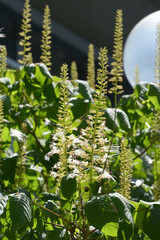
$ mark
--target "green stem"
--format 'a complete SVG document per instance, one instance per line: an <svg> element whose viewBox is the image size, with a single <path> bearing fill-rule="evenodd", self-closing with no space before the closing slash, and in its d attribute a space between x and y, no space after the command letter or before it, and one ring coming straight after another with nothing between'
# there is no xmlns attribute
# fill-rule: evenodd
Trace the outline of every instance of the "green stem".
<svg viewBox="0 0 160 240"><path fill-rule="evenodd" d="M30 201L35 205L36 205L41 208L51 213L61 219L66 222L73 227L79 229L82 233L83 231L83 229L79 228L77 225L70 221L66 219L60 215L56 213L51 210L46 208L43 206L39 204L34 202L35 201Z"/></svg>

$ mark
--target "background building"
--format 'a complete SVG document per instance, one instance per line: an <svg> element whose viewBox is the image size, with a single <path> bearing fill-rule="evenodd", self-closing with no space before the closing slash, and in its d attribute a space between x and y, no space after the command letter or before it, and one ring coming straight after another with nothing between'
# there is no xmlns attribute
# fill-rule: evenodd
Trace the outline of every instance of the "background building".
<svg viewBox="0 0 160 240"><path fill-rule="evenodd" d="M97 58L99 46L100 47L106 46L109 52L110 61L112 61L112 55L114 27L116 10L121 9L123 10L124 22L124 43L133 26L144 17L153 12L159 10L160 6L160 0L105 0L31 0L32 10L32 49L34 62L39 62L40 52L41 29L43 17L43 11L46 4L48 4L51 10L52 18L52 30L53 34L52 43L52 56L53 60L52 75L59 75L60 66L65 62L70 65L74 59L77 63L79 75L79 79L86 79L88 45L92 42L95 46L95 52ZM1 44L5 44L7 47L9 57L8 62L12 67L16 67L17 63L19 47L19 34L21 23L24 0L0 0L0 28L4 27L3 33L6 33L6 38L1 40ZM129 93L133 90L125 77L124 76L124 85L125 93Z"/></svg>

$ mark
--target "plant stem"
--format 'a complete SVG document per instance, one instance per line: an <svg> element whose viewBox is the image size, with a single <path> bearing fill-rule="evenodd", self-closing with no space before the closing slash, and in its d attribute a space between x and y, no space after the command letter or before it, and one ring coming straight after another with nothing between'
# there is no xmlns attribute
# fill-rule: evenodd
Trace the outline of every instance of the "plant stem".
<svg viewBox="0 0 160 240"><path fill-rule="evenodd" d="M155 141L153 142L144 150L138 155L134 158L132 159L134 160L140 157L145 153L146 153L151 146L155 143Z"/></svg>
<svg viewBox="0 0 160 240"><path fill-rule="evenodd" d="M60 215L54 212L49 209L48 209L43 206L39 204L34 202L35 201L30 201L35 205L36 205L41 208L51 213L61 219L66 222L73 227L78 229L83 232L83 229L79 228L77 225L72 222L71 222Z"/></svg>

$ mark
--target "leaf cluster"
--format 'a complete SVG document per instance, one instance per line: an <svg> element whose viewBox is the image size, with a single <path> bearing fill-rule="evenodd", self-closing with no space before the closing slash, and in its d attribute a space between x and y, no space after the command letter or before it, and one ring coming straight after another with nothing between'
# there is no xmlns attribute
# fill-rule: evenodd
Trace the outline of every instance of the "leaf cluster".
<svg viewBox="0 0 160 240"><path fill-rule="evenodd" d="M27 60L23 61L23 66L16 70L11 69L5 70L0 78L0 196L0 238L5 239L42 239L46 240L55 239L77 239L81 240L94 239L103 239L124 240L141 239L145 240L152 239L158 240L160 235L159 223L160 219L160 208L159 197L159 169L160 164L159 155L159 137L160 89L158 83L137 83L132 94L122 96L117 104L117 94L122 90L119 84L122 78L122 11L117 10L114 50L113 58L114 58L112 73L113 87L112 91L115 95L115 107L113 107L108 97L108 65L107 48L101 48L99 54L99 68L97 72L97 84L95 89L86 81L77 79L69 81L67 64L62 64L60 77L51 75L45 63L28 64ZM29 37L30 30L30 13L29 0L26 0L24 13L23 30L21 43L26 49L25 57L30 50ZM46 25L46 36L50 35L50 28ZM127 143L122 141L123 138L127 139ZM51 23L46 19L47 24ZM50 37L47 38L50 44Z"/></svg>

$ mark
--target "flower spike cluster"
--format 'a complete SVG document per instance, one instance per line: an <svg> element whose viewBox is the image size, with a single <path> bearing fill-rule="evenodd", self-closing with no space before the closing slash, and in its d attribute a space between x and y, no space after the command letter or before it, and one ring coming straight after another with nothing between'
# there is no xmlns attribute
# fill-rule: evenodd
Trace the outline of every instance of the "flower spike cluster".
<svg viewBox="0 0 160 240"><path fill-rule="evenodd" d="M74 60L71 64L71 80L77 80L78 78L78 76L77 65L75 61Z"/></svg>
<svg viewBox="0 0 160 240"><path fill-rule="evenodd" d="M89 44L88 54L88 58L87 73L87 80L89 84L90 87L94 89L95 89L95 63L94 50L94 46L93 44Z"/></svg>
<svg viewBox="0 0 160 240"><path fill-rule="evenodd" d="M124 196L125 198L130 199L131 184L130 184L132 176L132 153L130 149L127 149L127 140L125 139L123 139L121 145L120 162L120 194Z"/></svg>
<svg viewBox="0 0 160 240"><path fill-rule="evenodd" d="M156 36L157 34L156 43L156 48L155 63L155 78L156 82L160 85L160 24L158 24L157 27Z"/></svg>
<svg viewBox="0 0 160 240"><path fill-rule="evenodd" d="M80 138L84 143L81 147L81 148L84 152L84 156L85 161L88 161L89 165L89 177L90 185L92 185L92 181L95 170L99 171L99 167L103 168L104 162L106 161L108 148L108 141L107 136L108 130L105 125L105 120L103 116L104 112L105 105L106 98L105 100L105 95L107 91L107 83L108 73L107 69L108 65L107 49L105 47L100 49L99 56L99 64L100 68L98 69L97 76L97 83L96 90L94 96L94 101L91 107L90 113L88 115L86 120L87 124L87 125L86 129L82 130ZM92 194L91 192L90 195Z"/></svg>
<svg viewBox="0 0 160 240"><path fill-rule="evenodd" d="M50 9L48 5L47 4L44 10L44 16L43 23L42 38L41 42L42 42L41 46L42 56L41 54L40 58L44 64L48 67L49 70L51 70L51 42L52 44L51 37L51 21L50 16L51 18Z"/></svg>
<svg viewBox="0 0 160 240"><path fill-rule="evenodd" d="M113 56L112 69L110 73L112 76L112 78L108 80L113 83L111 84L114 85L110 88L109 93L114 93L115 97L115 105L116 107L117 98L117 94L119 94L123 93L123 88L121 84L123 80L123 64L122 60L123 56L123 25L122 10L118 9L116 15L116 19L114 37L114 43Z"/></svg>
<svg viewBox="0 0 160 240"><path fill-rule="evenodd" d="M5 45L2 45L0 49L0 77L3 77L5 72L7 68L7 50Z"/></svg>
<svg viewBox="0 0 160 240"><path fill-rule="evenodd" d="M58 121L56 129L54 135L53 133L52 144L50 145L51 151L47 154L51 156L55 154L59 154L59 161L54 167L52 174L56 176L59 180L60 183L60 179L68 173L69 167L68 159L70 147L71 147L70 135L72 132L72 116L71 112L70 99L68 87L69 82L68 79L68 68L67 64L63 64L61 68L61 71L60 76L62 81L60 83L60 93L61 91L60 100L60 106L58 112Z"/></svg>
<svg viewBox="0 0 160 240"><path fill-rule="evenodd" d="M19 151L17 163L16 169L15 186L19 188L19 187L23 187L24 178L25 170L25 164L26 158L25 160L26 152L26 148L25 143L26 145L26 139L27 125L26 123L22 123L21 125L22 133L19 147Z"/></svg>
<svg viewBox="0 0 160 240"><path fill-rule="evenodd" d="M21 39L19 43L20 46L22 46L23 50L19 52L19 55L22 56L22 59L19 59L18 62L22 64L24 66L28 64L31 64L32 62L31 44L30 40L31 38L31 36L29 35L31 31L31 26L30 21L31 23L31 17L30 0L25 0L24 6L23 13L22 25L21 26L22 32L19 33L21 37Z"/></svg>

